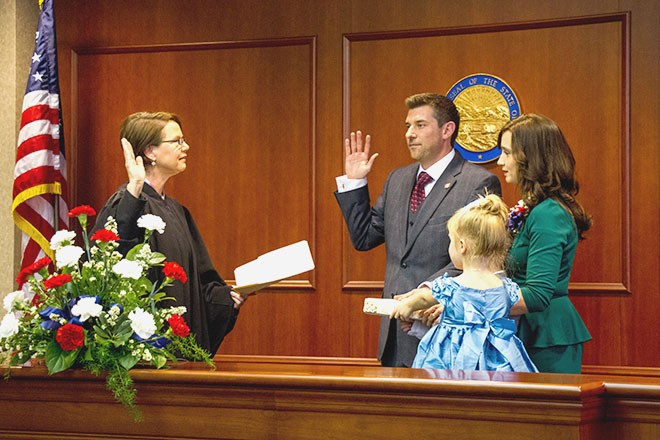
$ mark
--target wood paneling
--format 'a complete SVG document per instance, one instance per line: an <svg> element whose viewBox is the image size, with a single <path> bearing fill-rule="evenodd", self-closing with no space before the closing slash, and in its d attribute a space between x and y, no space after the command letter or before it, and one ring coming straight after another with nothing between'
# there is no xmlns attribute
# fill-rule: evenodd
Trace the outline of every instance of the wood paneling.
<svg viewBox="0 0 660 440"><path fill-rule="evenodd" d="M501 439L503 432L515 432L518 438L551 439L644 440L657 438L660 421L657 410L660 403L658 372L650 375L573 375L406 369L371 366L368 359L335 359L217 356L215 372L204 365L186 363L169 370L135 369L131 374L138 392L138 404L143 416L141 423L134 422L127 411L115 402L103 383L104 379L81 371L69 371L48 377L45 367L13 369L0 394L0 435L4 438L78 438L88 439L137 438L149 439L184 438L262 438L285 439L348 438L431 438L439 435L459 439Z"/></svg>
<svg viewBox="0 0 660 440"><path fill-rule="evenodd" d="M393 99L403 105L404 99L418 90L431 90L446 95L457 80L476 73L485 72L504 79L514 88L524 112L543 113L557 121L572 145L579 168L586 209L598 220L588 236L597 238L585 241L579 248L570 289L575 292L628 292L630 275L629 258L629 128L621 116L628 113L628 52L629 42L627 14L486 26L346 35L345 54L345 106L347 125L343 133L358 128L372 135L372 149L381 154L370 176L372 200L377 197L390 170L408 164L410 159L404 140L403 112L393 112L390 103ZM384 252L367 254L347 251L344 267L348 268L344 283L348 288L369 286L375 289L383 289L381 268L385 265ZM504 195L509 204L515 204L515 189L504 185ZM610 129L595 133L582 129L599 123ZM530 63L530 55L541 52L544 58ZM345 247L350 249L350 241L345 233ZM443 48L451 48L452 56L445 54ZM492 163L485 166L500 174ZM529 54L516 57L510 54ZM565 111L570 106L570 117ZM601 200L607 203L592 203Z"/></svg>
<svg viewBox="0 0 660 440"><path fill-rule="evenodd" d="M181 116L185 136L191 148L188 172L168 183L167 191L190 209L206 233L206 240L216 267L231 282L234 267L253 259L263 252L303 239L308 240L313 249L315 244L314 173L315 166L314 37L285 40L95 49L83 49L76 52L75 65L77 103L74 107L77 117L72 130L89 145L99 147L76 149L76 202L102 207L107 198L125 178L118 141L118 128L125 115L144 109L149 111L170 110ZM312 272L304 276L300 287L312 288ZM297 205L306 210L294 216L289 215L288 206ZM273 197L264 197L257 189L263 185ZM155 77L159 78L157 87L143 87ZM98 103L105 103L93 113L81 110L96 107Z"/></svg>
<svg viewBox="0 0 660 440"><path fill-rule="evenodd" d="M446 92L458 79L479 71L502 77L515 90L524 112L544 113L559 122L576 155L584 205L594 217L594 226L579 247L572 280L572 298L595 339L585 346L585 364L646 367L660 365L660 354L654 349L660 342L654 317L660 315L660 255L657 238L660 234L660 156L655 152L660 133L659 123L660 19L656 1L559 1L538 3L513 0L485 4L477 0L460 2L372 0L326 2L173 0L135 2L128 0L64 0L56 2L62 97L73 201L99 206L125 178L117 140L120 121L132 111L163 109L181 114L192 148L188 171L170 181L166 191L191 208L221 275L231 280L233 268L269 249L302 239L311 241L316 270L249 300L234 331L219 350L227 354L375 357L378 319L361 313L364 296L378 296L384 271L384 248L358 255L348 244L341 214L332 195L335 176L342 174L342 140L350 130L360 129L374 136L374 150L381 154L370 177L371 194L376 198L390 169L409 163L404 141L405 96L422 91ZM505 185L504 195L509 204L518 199L515 189ZM494 163L483 165L501 176Z"/></svg>

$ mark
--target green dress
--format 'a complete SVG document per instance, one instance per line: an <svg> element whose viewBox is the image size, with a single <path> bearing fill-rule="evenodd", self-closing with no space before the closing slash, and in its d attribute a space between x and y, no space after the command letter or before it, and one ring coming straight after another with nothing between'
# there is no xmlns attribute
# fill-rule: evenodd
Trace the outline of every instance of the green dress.
<svg viewBox="0 0 660 440"><path fill-rule="evenodd" d="M509 275L520 287L529 312L521 316L517 335L522 341L540 372L580 373L581 369L582 344L592 338L584 323L568 297L568 284L578 242L577 228L571 214L553 199L546 199L533 208L529 213L522 227L516 236L510 250L507 270Z"/></svg>

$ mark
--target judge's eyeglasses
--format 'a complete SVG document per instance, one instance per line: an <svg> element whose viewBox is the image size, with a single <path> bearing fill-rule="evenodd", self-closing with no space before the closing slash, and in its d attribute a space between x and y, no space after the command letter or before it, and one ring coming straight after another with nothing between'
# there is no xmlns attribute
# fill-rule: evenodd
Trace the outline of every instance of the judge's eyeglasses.
<svg viewBox="0 0 660 440"><path fill-rule="evenodd" d="M179 143L177 144L181 146L186 142L183 136L181 138L170 140L165 140L161 142L164 143Z"/></svg>

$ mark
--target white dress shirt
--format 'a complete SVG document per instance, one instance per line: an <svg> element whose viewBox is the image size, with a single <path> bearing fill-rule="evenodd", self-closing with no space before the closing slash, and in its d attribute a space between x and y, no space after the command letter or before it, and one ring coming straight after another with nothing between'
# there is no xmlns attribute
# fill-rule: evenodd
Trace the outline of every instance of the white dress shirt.
<svg viewBox="0 0 660 440"><path fill-rule="evenodd" d="M428 195L439 178L443 173L456 154L453 148L448 154L425 170L420 164L416 175L424 171L434 179L425 185L425 195ZM357 189L367 185L367 177L359 179L350 179L345 175L343 175L336 177L337 188L340 193Z"/></svg>

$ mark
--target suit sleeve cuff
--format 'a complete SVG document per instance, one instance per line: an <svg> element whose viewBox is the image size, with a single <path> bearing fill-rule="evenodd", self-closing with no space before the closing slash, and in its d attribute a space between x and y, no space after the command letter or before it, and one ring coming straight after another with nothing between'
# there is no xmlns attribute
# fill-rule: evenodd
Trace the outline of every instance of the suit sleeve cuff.
<svg viewBox="0 0 660 440"><path fill-rule="evenodd" d="M367 185L367 178L355 179L350 179L345 175L340 176L336 177L337 188L339 193L351 191L363 187Z"/></svg>

